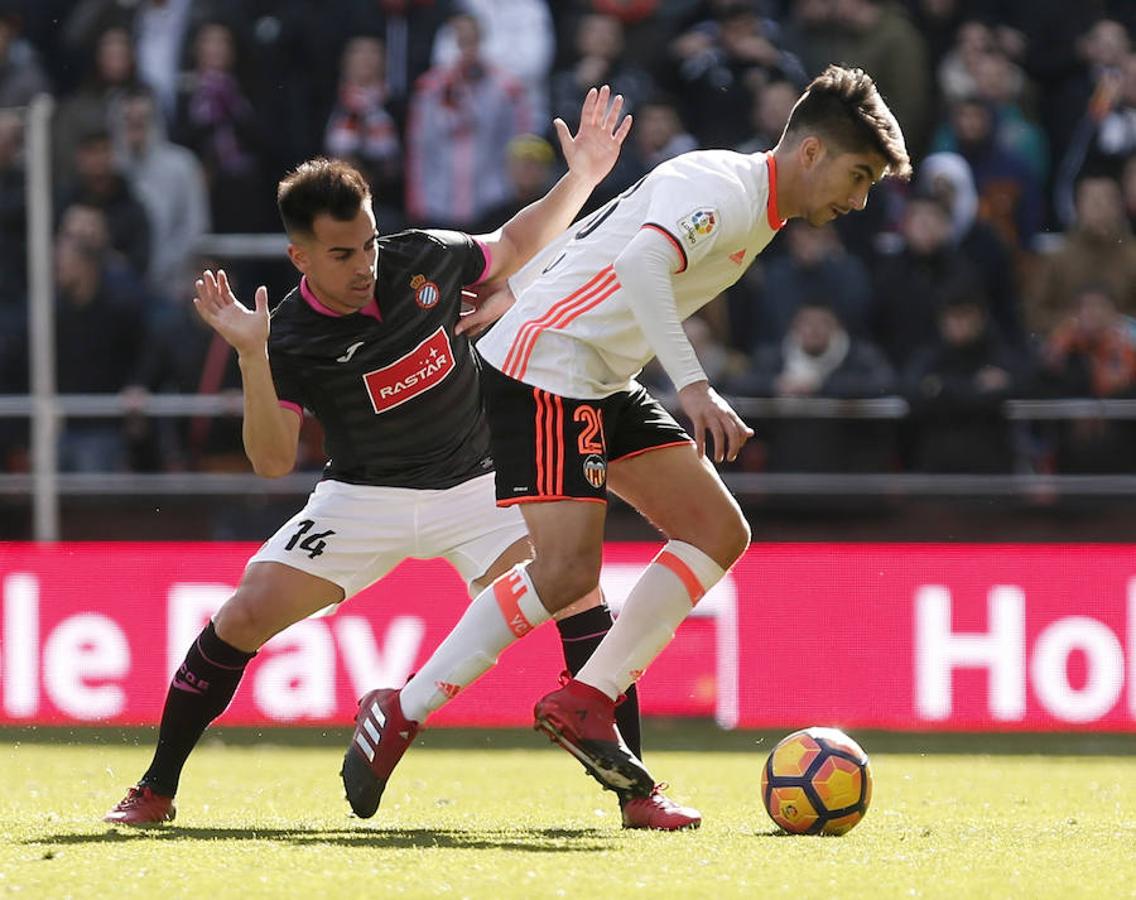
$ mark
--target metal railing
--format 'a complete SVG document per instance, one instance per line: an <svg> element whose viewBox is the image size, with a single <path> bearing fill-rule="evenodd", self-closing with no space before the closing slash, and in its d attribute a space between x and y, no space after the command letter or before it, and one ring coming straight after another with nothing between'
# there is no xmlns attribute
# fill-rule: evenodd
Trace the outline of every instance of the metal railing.
<svg viewBox="0 0 1136 900"><path fill-rule="evenodd" d="M301 494L309 491L318 475L311 471L278 479L264 479L252 474L174 473L59 473L56 449L61 422L68 418L114 418L131 415L162 417L193 416L241 416L242 400L234 395L58 395L55 391L54 295L52 264L52 190L50 178L50 126L54 104L50 97L40 97L26 111L29 302L30 395L0 396L0 418L28 418L31 423L31 474L0 474L0 495L32 497L35 540L54 541L60 534L60 496L97 496ZM914 473L818 474L727 472L724 477L730 489L743 496L826 494L833 496L972 495L999 497L1039 495L1136 496L1136 476L962 475L930 475ZM728 398L744 419L824 418L900 420L909 414L908 403L901 397L843 400L820 398L737 398ZM1136 400L1076 400L1008 400L1003 410L1009 420L1136 419ZM227 259L281 258L288 243L283 234L206 235L194 249L203 256Z"/></svg>
<svg viewBox="0 0 1136 900"><path fill-rule="evenodd" d="M727 472L723 478L734 493L747 497L807 495L900 497L905 495L1009 497L1050 496L1136 496L1136 475L943 475L916 473L769 473ZM250 473L53 473L51 479L57 525L58 496L234 495L245 494L296 495L310 491L319 473L304 472L277 479L265 479ZM137 397L114 394L70 394L38 398L33 395L0 395L0 418L46 417L54 434L61 420L72 417L115 418L137 414L154 417L212 416L241 417L244 407L239 394L214 395L146 394ZM895 396L866 399L728 397L728 401L746 420L807 418L812 419L901 420L910 413L906 400ZM1004 415L1011 420L1136 419L1136 400L1063 399L1059 400L1009 400L1004 403ZM24 495L44 490L44 479L36 474L0 474L0 495Z"/></svg>

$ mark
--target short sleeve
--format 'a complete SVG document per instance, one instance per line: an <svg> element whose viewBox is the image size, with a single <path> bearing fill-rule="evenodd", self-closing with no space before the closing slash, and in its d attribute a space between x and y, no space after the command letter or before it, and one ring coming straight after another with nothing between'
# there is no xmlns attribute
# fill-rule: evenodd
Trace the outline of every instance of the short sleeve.
<svg viewBox="0 0 1136 900"><path fill-rule="evenodd" d="M442 245L447 253L457 256L461 285L470 285L478 283L490 268L491 256L488 246L469 235L461 232L441 230L431 230L427 233Z"/></svg>
<svg viewBox="0 0 1136 900"><path fill-rule="evenodd" d="M655 182L643 227L653 229L665 236L672 244L679 258L675 274L681 273L710 253L723 239L724 234L738 236L747 232L750 226L737 199L740 191L725 178L709 177L696 179L668 176Z"/></svg>
<svg viewBox="0 0 1136 900"><path fill-rule="evenodd" d="M293 409L299 413L306 405L299 375L295 371L286 354L272 351L270 346L269 353L269 363L274 385L280 405Z"/></svg>

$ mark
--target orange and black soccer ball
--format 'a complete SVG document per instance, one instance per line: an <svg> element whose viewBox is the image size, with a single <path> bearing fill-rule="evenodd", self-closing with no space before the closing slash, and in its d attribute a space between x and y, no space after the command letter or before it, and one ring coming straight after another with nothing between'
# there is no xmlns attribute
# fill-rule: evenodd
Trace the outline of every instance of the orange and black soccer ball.
<svg viewBox="0 0 1136 900"><path fill-rule="evenodd" d="M867 755L857 743L841 731L834 728L812 727L789 734L775 746L764 766L761 782L761 793L766 810L777 825L791 834L842 835L856 825L868 811L872 792L872 776Z"/></svg>

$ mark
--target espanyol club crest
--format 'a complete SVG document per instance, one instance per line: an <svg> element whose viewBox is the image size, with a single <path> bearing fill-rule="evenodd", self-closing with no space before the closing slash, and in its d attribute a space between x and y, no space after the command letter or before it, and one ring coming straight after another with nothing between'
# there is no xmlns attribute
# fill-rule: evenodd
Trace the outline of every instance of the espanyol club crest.
<svg viewBox="0 0 1136 900"><path fill-rule="evenodd" d="M600 456L592 454L588 456L583 463L583 473L585 478L593 488L600 488L606 483L606 473L607 465L605 460Z"/></svg>
<svg viewBox="0 0 1136 900"><path fill-rule="evenodd" d="M426 279L424 275L418 274L413 277L410 282L411 288L415 290L415 302L423 309L429 309L437 305L440 299L440 291L438 285L434 282Z"/></svg>

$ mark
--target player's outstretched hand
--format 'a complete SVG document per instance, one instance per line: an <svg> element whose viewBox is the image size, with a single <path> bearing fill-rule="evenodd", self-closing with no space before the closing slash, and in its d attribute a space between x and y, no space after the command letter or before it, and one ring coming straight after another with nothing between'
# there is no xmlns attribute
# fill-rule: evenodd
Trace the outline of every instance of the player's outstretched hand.
<svg viewBox="0 0 1136 900"><path fill-rule="evenodd" d="M265 286L258 287L255 296L255 308L250 310L238 301L231 290L225 270L220 270L215 274L207 269L195 283L196 294L193 303L200 316L240 354L263 352L269 335L269 320L267 290Z"/></svg>
<svg viewBox="0 0 1136 900"><path fill-rule="evenodd" d="M610 96L610 87L604 84L600 89L591 88L583 101L579 127L574 137L566 124L561 118L554 119L554 124L564 156L570 171L589 180L592 184L598 184L610 171L618 158L621 146L632 125L632 118L629 114L620 120L619 115L623 105L623 95Z"/></svg>
<svg viewBox="0 0 1136 900"><path fill-rule="evenodd" d="M515 295L506 283L492 293L470 313L462 316L455 328L455 334L465 334L471 338L480 334L501 317L516 301Z"/></svg>
<svg viewBox="0 0 1136 900"><path fill-rule="evenodd" d="M712 436L713 460L720 463L724 460L734 461L744 444L755 433L741 419L725 400L704 381L699 381L685 387L678 392L678 399L684 412L690 420L699 456L706 455L706 431Z"/></svg>

